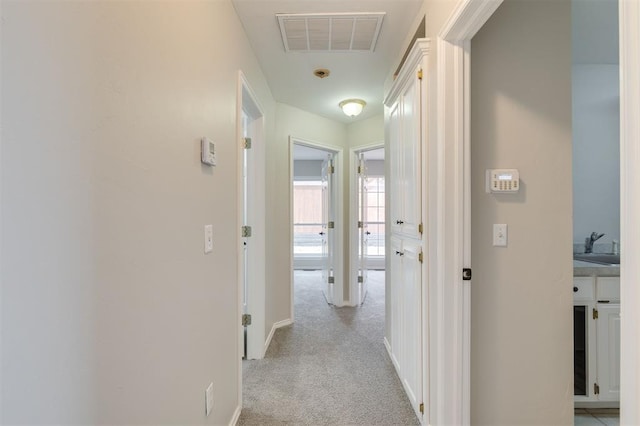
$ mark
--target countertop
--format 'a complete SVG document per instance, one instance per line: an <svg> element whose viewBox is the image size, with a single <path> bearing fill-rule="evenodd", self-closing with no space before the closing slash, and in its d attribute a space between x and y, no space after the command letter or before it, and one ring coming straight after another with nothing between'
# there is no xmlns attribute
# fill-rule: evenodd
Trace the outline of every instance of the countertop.
<svg viewBox="0 0 640 426"><path fill-rule="evenodd" d="M590 262L580 261L574 260L574 276L609 276L609 277L616 276L620 276L620 269L619 265L601 265L594 263Z"/></svg>

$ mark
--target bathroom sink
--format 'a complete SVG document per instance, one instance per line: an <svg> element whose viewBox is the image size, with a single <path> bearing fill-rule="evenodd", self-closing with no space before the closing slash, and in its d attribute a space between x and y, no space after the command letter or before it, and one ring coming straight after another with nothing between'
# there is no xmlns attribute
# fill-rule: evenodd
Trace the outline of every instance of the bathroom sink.
<svg viewBox="0 0 640 426"><path fill-rule="evenodd" d="M618 254L584 253L586 254L574 254L574 259L576 260L589 262L604 265L620 265L620 255Z"/></svg>

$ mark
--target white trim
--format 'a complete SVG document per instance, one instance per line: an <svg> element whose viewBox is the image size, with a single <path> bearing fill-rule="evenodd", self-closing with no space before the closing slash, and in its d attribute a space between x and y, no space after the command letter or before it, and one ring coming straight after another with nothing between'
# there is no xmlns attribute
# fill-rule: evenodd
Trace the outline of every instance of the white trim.
<svg viewBox="0 0 640 426"><path fill-rule="evenodd" d="M439 34L437 41L436 98L437 116L434 120L437 160L431 164L436 166L436 222L429 225L432 232L431 249L437 252L435 273L430 280L431 347L430 360L431 381L430 386L431 424L447 424L468 425L470 421L470 284L461 279L462 267L470 267L470 160L469 156L470 100L469 82L470 40L485 23L500 5L503 0L460 0Z"/></svg>
<svg viewBox="0 0 640 426"><path fill-rule="evenodd" d="M233 415L229 423L229 426L235 426L237 423L241 414L242 407L239 405L238 405L235 410Z"/></svg>
<svg viewBox="0 0 640 426"><path fill-rule="evenodd" d="M241 70L239 69L237 79L236 106L236 159L237 175L236 179L237 207L236 225L237 235L236 246L237 260L237 317L238 337L236 357L238 361L237 381L238 385L238 411L242 406L242 359L244 352L244 328L241 323L241 317L243 312L244 286L244 271L242 266L243 250L243 243L240 231L243 221L243 157L243 149L240 141L243 136L242 114L244 108L251 108L254 119L253 127L259 143L254 160L255 169L252 198L254 210L254 219L262 222L256 222L257 239L253 249L255 261L251 263L252 275L263 281L265 276L264 218L265 204L264 199L265 187L264 189L265 160L264 137L265 117L255 95ZM256 300L256 310L252 312L254 327L250 336L252 346L248 344L249 348L261 348L264 337L265 307L264 281L252 286L253 295ZM243 105L245 94L247 98L247 105Z"/></svg>
<svg viewBox="0 0 640 426"><path fill-rule="evenodd" d="M238 214L238 252L241 260L243 249L243 239L240 234L240 229L244 207L242 193L243 148L241 142L243 136L242 119L243 109L251 118L249 132L254 141L251 150L252 162L250 166L248 198L249 202L249 223L252 228L252 232L248 268L251 281L248 287L248 297L252 324L247 330L247 359L258 359L262 358L265 335L265 273L266 269L265 260L266 243L265 238L266 229L265 216L266 149L265 142L265 116L255 94L243 73L239 70L238 75L237 138L237 149L239 173L238 198L239 209ZM244 272L240 261L238 267L239 274L238 278L241 289L240 306L242 309Z"/></svg>
<svg viewBox="0 0 640 426"><path fill-rule="evenodd" d="M272 339L277 329L283 327L293 324L293 321L290 319L285 319L274 323L272 327L264 345L263 352L263 358L266 353L270 345Z"/></svg>
<svg viewBox="0 0 640 426"><path fill-rule="evenodd" d="M640 224L637 220L640 216L640 3L636 0L620 0L619 6L620 66L620 134L621 236L623 243L620 272L621 277L621 356L620 371L625 372L621 376L620 403L620 424L627 425L640 424L640 407L637 402L640 397L640 367L637 362L640 357L640 339L637 332L640 321L640 312L637 308L640 304L640 263L636 260L640 259Z"/></svg>
<svg viewBox="0 0 640 426"><path fill-rule="evenodd" d="M334 306L339 307L345 306L349 302L344 300L344 237L345 223L344 200L343 196L344 192L344 148L339 146L307 140L293 136L289 136L289 183L290 191L289 202L290 222L289 226L290 230L290 245L289 249L290 259L291 280L290 299L290 318L294 320L294 288L293 269L294 265L293 250L293 188L294 166L294 145L296 144L326 151L333 153L334 157L335 177L336 177L334 195L336 204L335 239L334 256L335 260L334 269L335 284L334 284L332 298Z"/></svg>
<svg viewBox="0 0 640 426"><path fill-rule="evenodd" d="M357 282L359 265L359 248L358 213L358 190L357 186L358 180L356 164L356 160L359 153L384 148L385 144L383 139L383 141L355 147L349 150L349 175L350 179L349 190L349 216L348 220L349 226L349 270L348 274L349 280L349 306L357 306L359 303L359 295ZM383 258L378 262L372 260L371 264L379 265L379 262L385 263ZM379 269L384 269L384 263Z"/></svg>

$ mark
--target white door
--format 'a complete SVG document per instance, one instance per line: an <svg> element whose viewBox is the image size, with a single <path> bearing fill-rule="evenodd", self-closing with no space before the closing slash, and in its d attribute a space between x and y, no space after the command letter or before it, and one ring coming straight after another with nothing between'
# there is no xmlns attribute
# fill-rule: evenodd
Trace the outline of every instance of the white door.
<svg viewBox="0 0 640 426"><path fill-rule="evenodd" d="M242 151L242 199L242 224L243 228L249 226L249 213L251 206L249 206L249 188L251 164L252 160L251 151L245 148ZM249 264L250 260L250 238L243 235L242 240L242 251L243 289L243 297L242 306L244 315L249 314L250 308L249 302L250 284L251 280ZM244 139L248 137L249 129L249 118L246 112L242 110L242 130ZM248 334L250 333L250 329L248 325L244 325L244 351L243 358L247 358L249 342Z"/></svg>
<svg viewBox="0 0 640 426"><path fill-rule="evenodd" d="M358 223L359 227L359 268L358 275L359 297L359 304L363 303L366 297L368 289L368 275L367 264L369 237L371 233L368 227L368 216L367 174L366 160L361 152L358 159L358 185L359 219Z"/></svg>
<svg viewBox="0 0 640 426"><path fill-rule="evenodd" d="M404 369L401 361L403 357L402 350L402 335L401 331L403 328L402 319L403 306L402 289L402 240L393 235L390 238L390 305L391 315L388 319L390 323L391 335L391 340L389 343L391 347L390 353L392 361L398 373L399 377L402 377Z"/></svg>
<svg viewBox="0 0 640 426"><path fill-rule="evenodd" d="M421 252L420 243L416 241L404 240L402 244L401 258L402 268L402 279L401 283L402 291L402 328L400 332L402 336L402 381L412 406L418 417L422 418L420 411L420 405L423 401L422 394L422 360L422 295L421 286L422 280L420 256Z"/></svg>
<svg viewBox="0 0 640 426"><path fill-rule="evenodd" d="M333 251L335 238L334 231L335 222L334 220L333 191L333 177L334 173L333 158L333 154L328 154L322 166L322 228L321 232L322 242L322 251L321 255L322 261L322 276L323 282L322 287L325 298L330 305L334 303L333 293L334 285Z"/></svg>
<svg viewBox="0 0 640 426"><path fill-rule="evenodd" d="M390 109L389 118L389 133L388 137L389 141L390 158L390 174L389 178L390 186L390 229L391 233L400 233L402 229L401 225L403 216L402 206L403 184L401 175L402 167L402 156L401 111L401 106L400 102L396 102Z"/></svg>
<svg viewBox="0 0 640 426"><path fill-rule="evenodd" d="M414 76L403 89L401 99L401 125L400 163L401 201L401 232L415 238L420 238L419 226L421 222L421 201L423 196L421 185L421 80Z"/></svg>

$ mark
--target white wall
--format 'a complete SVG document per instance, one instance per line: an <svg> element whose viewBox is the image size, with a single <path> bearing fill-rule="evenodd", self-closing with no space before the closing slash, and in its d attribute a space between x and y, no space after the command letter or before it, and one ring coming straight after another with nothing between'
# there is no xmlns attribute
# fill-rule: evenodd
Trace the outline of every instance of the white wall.
<svg viewBox="0 0 640 426"><path fill-rule="evenodd" d="M294 160L294 176L296 180L315 180L319 181L322 176L322 168L323 160Z"/></svg>
<svg viewBox="0 0 640 426"><path fill-rule="evenodd" d="M236 86L238 69L243 69L270 121L274 118L275 104L229 0L202 2L3 2L2 44L2 316L2 422L8 424L228 424L238 404L238 333L237 286L237 230ZM218 165L214 170L199 164L199 139L206 134L217 143ZM203 225L214 225L214 252L203 255ZM212 416L205 418L204 391L210 381L214 383L214 406ZM268 123L267 135L273 135L273 122Z"/></svg>
<svg viewBox="0 0 640 426"><path fill-rule="evenodd" d="M584 244L584 239L594 231L602 232L606 235L596 243L610 249L612 240L620 240L620 151L619 147L620 127L619 100L619 66L615 64L574 64L572 76L573 118L573 152L574 210L574 242L582 251Z"/></svg>
<svg viewBox="0 0 640 426"><path fill-rule="evenodd" d="M352 123L347 126L347 132L348 146L352 148L356 148L377 143L381 143L384 142L384 115L382 114L370 118L357 121Z"/></svg>
<svg viewBox="0 0 640 426"><path fill-rule="evenodd" d="M291 318L291 253L292 249L291 232L291 204L290 193L291 189L289 136L309 141L342 147L346 146L346 129L345 125L282 103L277 103L277 121L274 142L267 152L267 224L267 242L269 249L267 251L266 332L269 333L274 323Z"/></svg>
<svg viewBox="0 0 640 426"><path fill-rule="evenodd" d="M471 162L472 220L471 227L473 280L471 287L471 425L573 425L572 294L572 246L571 14L570 1L532 1L506 0L471 42ZM504 168L519 168L522 186L517 195L489 195L484 190L485 169ZM492 246L492 227L494 223L508 223L509 246L504 248Z"/></svg>

